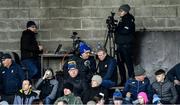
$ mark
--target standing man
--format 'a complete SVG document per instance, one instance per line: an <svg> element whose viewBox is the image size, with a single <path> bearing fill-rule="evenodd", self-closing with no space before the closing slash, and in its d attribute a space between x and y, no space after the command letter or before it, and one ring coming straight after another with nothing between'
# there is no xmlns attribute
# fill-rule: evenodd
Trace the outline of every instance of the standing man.
<svg viewBox="0 0 180 105"><path fill-rule="evenodd" d="M129 13L130 9L130 6L127 4L123 4L125 5L121 5L117 14L121 17L121 20L119 22L115 32L115 42L117 46L118 56L118 60L117 60L120 71L121 79L121 84L123 85L126 81L126 70L124 65L125 63L128 71L128 75L129 77L133 77L134 75L133 63L132 56L132 42L134 38L135 29L135 25L134 20L135 22L134 16Z"/></svg>
<svg viewBox="0 0 180 105"><path fill-rule="evenodd" d="M37 27L35 23L36 22L30 21L28 21L27 24L27 29L22 32L21 41L21 49L20 47L21 52L21 56L22 64L27 68L28 72L28 78L31 79L36 75L37 75L37 73L40 77L40 74L38 74L40 72L40 67L39 69L40 65L38 59L38 54L40 54L42 52L43 48L41 45L40 46L36 40L37 31Z"/></svg>
<svg viewBox="0 0 180 105"><path fill-rule="evenodd" d="M5 53L2 57L2 61L3 67L1 71L0 72L0 81L2 81L2 95L3 93L2 99L6 101L10 104L14 103L13 102L15 93L21 88L22 81L24 80L24 73L20 66L12 60L11 55L7 53Z"/></svg>

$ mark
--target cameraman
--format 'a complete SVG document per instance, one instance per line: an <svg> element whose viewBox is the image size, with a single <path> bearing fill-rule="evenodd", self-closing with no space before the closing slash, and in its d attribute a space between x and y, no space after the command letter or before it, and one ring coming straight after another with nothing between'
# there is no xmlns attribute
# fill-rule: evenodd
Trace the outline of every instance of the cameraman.
<svg viewBox="0 0 180 105"><path fill-rule="evenodd" d="M130 9L130 6L127 4L122 4L119 9L117 14L120 16L121 20L119 22L117 27L115 31L115 42L117 46L118 56L118 60L117 60L120 72L121 78L121 85L125 85L124 84L126 81L126 72L124 64L126 64L126 66L128 70L128 75L129 77L133 77L134 75L133 63L132 56L132 42L134 38L134 36L133 36L135 32L135 27L134 20L135 22L134 16L129 13Z"/></svg>

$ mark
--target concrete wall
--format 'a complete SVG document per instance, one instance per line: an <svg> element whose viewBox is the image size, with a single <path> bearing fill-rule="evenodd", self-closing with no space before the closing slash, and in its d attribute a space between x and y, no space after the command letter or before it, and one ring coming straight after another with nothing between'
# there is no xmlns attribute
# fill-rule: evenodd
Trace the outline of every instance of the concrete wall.
<svg viewBox="0 0 180 105"><path fill-rule="evenodd" d="M103 42L105 36L106 26L106 22L105 22L111 11L116 12L121 4L128 3L132 8L131 13L135 16L136 20L136 30L142 30L144 29L152 31L163 31L168 30L172 31L176 30L180 30L180 0L0 0L0 51L15 51L19 53L19 44L21 33L25 28L26 22L29 20L34 20L38 24L39 32L38 39L40 43L44 45L45 50L51 52L57 47L58 43L63 43L63 49L66 50L70 48L72 42L69 37L73 31L77 31L82 39L88 42L92 46L96 46L98 41ZM170 67L179 61L170 58L176 58L175 54L179 56L179 44L173 45L175 44L174 40L178 40L178 31L175 35L176 37L170 32L151 32L149 33L142 33L136 36L142 39L141 48L142 52L140 55L142 63L146 68L152 69L152 64L146 61L153 61L155 56L158 62L159 59L160 61L166 58L171 59L166 63L163 64ZM157 51L157 54L151 53L149 55L149 46L153 51L160 50L155 46L160 46L168 52L168 50L173 51L172 57L167 54L162 55L161 51ZM156 41L155 43L151 43L151 47L148 43L152 42ZM159 67L155 62L153 65ZM157 39L155 40L151 37L156 37ZM165 48L168 46L169 49ZM146 54L148 53L148 57ZM171 45L174 47L169 46Z"/></svg>

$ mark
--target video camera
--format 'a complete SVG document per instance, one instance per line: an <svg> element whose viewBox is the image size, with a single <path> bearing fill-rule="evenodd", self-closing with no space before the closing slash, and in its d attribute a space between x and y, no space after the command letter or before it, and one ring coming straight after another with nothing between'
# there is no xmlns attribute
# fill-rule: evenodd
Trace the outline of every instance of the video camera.
<svg viewBox="0 0 180 105"><path fill-rule="evenodd" d="M117 27L117 23L118 21L114 19L115 13L113 12L111 12L111 16L108 16L107 20L106 18L106 23L109 30L113 32L114 32L116 27Z"/></svg>

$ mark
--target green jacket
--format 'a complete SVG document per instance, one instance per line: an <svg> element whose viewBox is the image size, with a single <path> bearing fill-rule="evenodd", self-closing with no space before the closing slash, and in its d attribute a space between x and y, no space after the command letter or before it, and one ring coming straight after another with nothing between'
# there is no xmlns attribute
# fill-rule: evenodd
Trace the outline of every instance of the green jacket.
<svg viewBox="0 0 180 105"><path fill-rule="evenodd" d="M58 105L58 101L59 102L63 100L67 101L68 104L73 105L83 105L83 104L80 97L76 97L72 92L71 94L63 96L59 98L55 101L54 105Z"/></svg>

